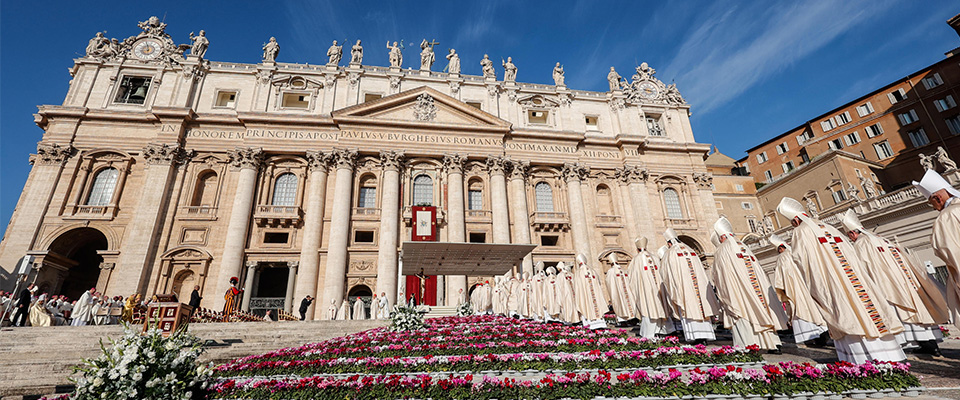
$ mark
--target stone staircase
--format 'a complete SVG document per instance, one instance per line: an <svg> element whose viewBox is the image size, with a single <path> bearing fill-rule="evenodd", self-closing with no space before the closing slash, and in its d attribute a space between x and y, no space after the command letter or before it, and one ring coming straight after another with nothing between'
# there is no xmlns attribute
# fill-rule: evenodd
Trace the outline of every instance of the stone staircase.
<svg viewBox="0 0 960 400"><path fill-rule="evenodd" d="M430 306L430 311L425 314L425 318L429 318L451 316L456 316L457 312L457 306Z"/></svg>
<svg viewBox="0 0 960 400"><path fill-rule="evenodd" d="M81 359L95 357L100 354L100 339L109 346L109 339L122 336L122 329L120 325L74 327L68 326L46 327L0 328L0 399L5 400L31 399L60 392L65 392L71 388L68 378L72 373L72 369ZM201 360L205 362L222 362L241 357L333 338L373 328L390 325L388 320L364 320L358 321L255 322L194 324L189 327L190 332L205 340L211 341Z"/></svg>

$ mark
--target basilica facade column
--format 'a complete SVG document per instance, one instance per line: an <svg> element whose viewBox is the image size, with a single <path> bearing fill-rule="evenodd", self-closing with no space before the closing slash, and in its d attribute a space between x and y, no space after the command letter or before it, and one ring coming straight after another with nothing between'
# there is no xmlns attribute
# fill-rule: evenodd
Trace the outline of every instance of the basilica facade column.
<svg viewBox="0 0 960 400"><path fill-rule="evenodd" d="M588 174L587 168L578 163L564 163L561 172L562 177L566 184L568 198L570 217L570 222L574 245L574 249L577 254L583 254L589 260L593 261L585 209L583 201L581 186L581 181L587 178Z"/></svg>
<svg viewBox="0 0 960 400"><path fill-rule="evenodd" d="M345 276L347 265L347 250L350 232L349 228L351 215L351 200L352 194L354 165L357 157L357 151L345 149L334 149L336 180L331 219L331 228L325 276L323 281L324 289L324 300L319 308L328 307L333 302L339 305L343 300L344 296Z"/></svg>
<svg viewBox="0 0 960 400"><path fill-rule="evenodd" d="M487 158L486 164L489 175L491 192L492 226L493 243L510 243L509 212L507 197L506 174L510 166L510 161L501 155Z"/></svg>
<svg viewBox="0 0 960 400"><path fill-rule="evenodd" d="M628 242L630 243L627 247L632 255L635 253L636 249L633 243L640 235L638 220L633 197L631 194L630 184L634 179L633 167L626 166L615 169L615 177L619 183L620 196L621 202L623 208L624 220L629 236Z"/></svg>
<svg viewBox="0 0 960 400"><path fill-rule="evenodd" d="M529 169L529 162L521 161L513 161L510 176L510 197L512 201L510 204L514 218L514 225L513 230L516 243L525 244L531 244L529 213L527 205L526 186L527 173ZM523 258L522 265L522 271L532 276L534 272L533 269L532 256L528 254Z"/></svg>
<svg viewBox="0 0 960 400"><path fill-rule="evenodd" d="M319 250L321 241L329 164L331 160L331 154L327 152L313 151L307 151L306 156L309 167L309 176L307 184L307 200L306 198L302 243L299 262L294 287L294 302L300 301L308 295L315 299L306 313L313 320L314 310L323 310L323 305L317 306L317 292L319 268Z"/></svg>
<svg viewBox="0 0 960 400"><path fill-rule="evenodd" d="M448 211L447 216L448 242L466 242L463 164L466 158L458 154L450 154L443 157L443 164L447 174L448 200ZM467 277L463 275L447 276L446 305L451 306L456 306L458 294L462 291L466 294L467 288Z"/></svg>
<svg viewBox="0 0 960 400"><path fill-rule="evenodd" d="M216 286L214 308L222 311L225 302L223 295L230 287L229 278L234 277L239 277L243 263L245 245L252 212L258 174L263 158L262 148L237 148L228 152L229 162L234 170L239 170L236 190L224 239L223 250ZM253 276L249 276L245 279L252 283Z"/></svg>
<svg viewBox="0 0 960 400"><path fill-rule="evenodd" d="M245 263L247 270L246 276L244 279L243 293L242 293L240 310L249 311L249 306L256 277L256 275L259 263L255 261L248 261Z"/></svg>
<svg viewBox="0 0 960 400"><path fill-rule="evenodd" d="M659 232L655 232L652 215L650 212L649 196L646 184L649 174L647 170L636 166L630 167L624 167L629 171L626 177L629 181L629 186L630 198L633 202L636 218L635 225L639 236L646 236L652 242Z"/></svg>
<svg viewBox="0 0 960 400"><path fill-rule="evenodd" d="M292 312L295 300L294 293L295 284L296 276L298 272L299 262L297 261L291 261L287 263L288 265L288 274L287 285L285 295L285 307L284 307L287 312Z"/></svg>
<svg viewBox="0 0 960 400"><path fill-rule="evenodd" d="M391 305L396 304L398 268L398 253L400 197L400 171L404 156L402 152L392 151L380 151L380 159L383 170L381 189L379 244L378 253L376 294L385 293Z"/></svg>

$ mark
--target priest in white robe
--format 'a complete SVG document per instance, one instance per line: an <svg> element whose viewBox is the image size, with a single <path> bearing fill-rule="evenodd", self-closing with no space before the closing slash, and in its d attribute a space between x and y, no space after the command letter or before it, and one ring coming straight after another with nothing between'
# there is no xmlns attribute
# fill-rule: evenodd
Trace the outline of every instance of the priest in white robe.
<svg viewBox="0 0 960 400"><path fill-rule="evenodd" d="M610 300L613 310L619 321L622 322L638 319L636 307L637 302L635 293L631 286L631 280L628 272L620 267L616 253L611 252L608 256L612 266L606 273L606 283L611 295Z"/></svg>
<svg viewBox="0 0 960 400"><path fill-rule="evenodd" d="M577 307L582 319L583 326L592 329L606 328L606 325L603 316L608 310L609 306L606 298L605 298L600 276L596 272L588 263L586 257L578 253L577 260L578 265L574 273L574 285Z"/></svg>
<svg viewBox="0 0 960 400"><path fill-rule="evenodd" d="M848 236L853 242L867 273L887 298L904 327L904 332L898 336L904 349L917 348L916 352L941 356L938 344L942 339L942 333L939 328L939 324L949 322L945 311L946 301L935 286L929 291L923 285L918 272L927 273L914 264L898 247L884 238L864 228L853 208L848 210L841 218L841 222ZM924 298L931 300L930 304L924 303Z"/></svg>
<svg viewBox="0 0 960 400"><path fill-rule="evenodd" d="M507 297L505 293L507 289L502 276L494 276L494 284L492 287L492 311L494 315L506 315L507 301Z"/></svg>
<svg viewBox="0 0 960 400"><path fill-rule="evenodd" d="M903 326L890 307L887 300L865 272L854 248L837 229L807 215L799 202L790 198L783 198L777 208L778 212L791 221L794 227L793 236L794 258L809 287L812 298L819 304L840 360L859 364L868 360L889 361L903 361L905 356L894 335L903 332Z"/></svg>
<svg viewBox="0 0 960 400"><path fill-rule="evenodd" d="M518 300L518 308L517 312L521 318L531 318L530 307L531 281L527 272L524 272L520 281L520 286Z"/></svg>
<svg viewBox="0 0 960 400"><path fill-rule="evenodd" d="M669 317L667 302L658 260L647 250L647 237L640 237L634 242L638 252L627 268L631 287L635 294L637 311L640 319L639 335L652 340L657 334L664 335L674 331L673 324Z"/></svg>
<svg viewBox="0 0 960 400"><path fill-rule="evenodd" d="M552 267L547 267L544 282L542 289L542 298L544 306L544 321L548 322L561 320L561 307L557 292L559 288L559 280L556 268Z"/></svg>
<svg viewBox="0 0 960 400"><path fill-rule="evenodd" d="M519 316L521 289L522 285L520 280L516 274L508 271L506 282L506 315L511 316Z"/></svg>
<svg viewBox="0 0 960 400"><path fill-rule="evenodd" d="M336 319L339 320L350 320L351 318L350 311L351 313L351 308L348 300L344 299L341 304L340 308L338 309Z"/></svg>
<svg viewBox="0 0 960 400"><path fill-rule="evenodd" d="M781 301L788 306L790 311L789 315L795 342L800 343L814 339L817 346L824 346L828 337L826 324L819 307L810 295L808 287L794 261L791 247L781 238L775 234L770 237L771 242L778 250L777 264L774 274L774 287Z"/></svg>
<svg viewBox="0 0 960 400"><path fill-rule="evenodd" d="M715 295L710 290L710 282L697 253L681 242L673 229L669 227L663 234L669 246L664 252L662 267L667 272L665 278L667 291L671 305L675 307L683 329L685 339L690 342L702 343L708 340L716 340L715 334L711 318L718 315L720 308Z"/></svg>
<svg viewBox="0 0 960 400"><path fill-rule="evenodd" d="M389 300L383 291L380 296L378 307L379 313L379 319L389 319L389 315L391 311L391 306L390 308Z"/></svg>
<svg viewBox="0 0 960 400"><path fill-rule="evenodd" d="M354 303L353 308L353 320L363 320L367 319L366 316L366 312L364 302L361 298L357 298Z"/></svg>
<svg viewBox="0 0 960 400"><path fill-rule="evenodd" d="M561 320L569 324L581 323L581 318L576 297L574 273L562 262L558 264L557 283L558 287L556 291L556 298L560 304L561 312Z"/></svg>
<svg viewBox="0 0 960 400"><path fill-rule="evenodd" d="M753 255L747 252L746 247L735 238L731 223L722 215L714 225L714 231L721 244L717 248L714 258L713 275L718 297L729 319L724 322L732 330L734 346L745 346L756 345L773 353L780 353L781 342L775 331L783 328L773 312L767 289L770 286L762 269Z"/></svg>
<svg viewBox="0 0 960 400"><path fill-rule="evenodd" d="M72 318L71 326L83 326L88 324L92 320L93 314L92 316L94 301L94 296L95 288L91 288L83 293L74 306L73 311L71 314Z"/></svg>
<svg viewBox="0 0 960 400"><path fill-rule="evenodd" d="M960 192L935 171L927 170L920 182L913 181L914 186L926 197L928 202L939 214L933 226L931 238L931 243L936 255L945 262L948 273L948 278L946 284L946 296L950 319L956 327L960 330Z"/></svg>
<svg viewBox="0 0 960 400"><path fill-rule="evenodd" d="M378 319L379 317L379 300L378 295L374 292L370 306L370 319Z"/></svg>
<svg viewBox="0 0 960 400"><path fill-rule="evenodd" d="M538 262L535 268L535 273L530 282L529 303L529 307L530 317L537 321L543 320L544 312L544 299L543 295L545 282L546 278L542 262Z"/></svg>

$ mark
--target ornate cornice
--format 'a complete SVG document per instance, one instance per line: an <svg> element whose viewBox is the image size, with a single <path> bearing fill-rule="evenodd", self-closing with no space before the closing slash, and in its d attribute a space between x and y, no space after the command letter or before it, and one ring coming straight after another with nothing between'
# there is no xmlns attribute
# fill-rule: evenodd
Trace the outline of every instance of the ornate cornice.
<svg viewBox="0 0 960 400"><path fill-rule="evenodd" d="M142 153L147 165L179 165L188 162L191 158L195 156L196 152L192 150L188 151L178 145L173 146L165 144L150 143L143 148Z"/></svg>
<svg viewBox="0 0 960 400"><path fill-rule="evenodd" d="M233 168L244 169L259 169L263 161L264 157L263 152L261 148L245 147L238 147L228 152L228 161Z"/></svg>
<svg viewBox="0 0 960 400"><path fill-rule="evenodd" d="M404 153L399 151L387 150L380 150L380 162L384 170L390 170L399 171L402 165L404 157Z"/></svg>
<svg viewBox="0 0 960 400"><path fill-rule="evenodd" d="M444 155L442 162L444 168L448 174L455 173L463 174L463 165L466 159L464 156L455 153L451 154Z"/></svg>
<svg viewBox="0 0 960 400"><path fill-rule="evenodd" d="M316 151L306 151L306 158L308 163L308 167L310 171L326 171L329 167L332 160L333 156L330 152Z"/></svg>
<svg viewBox="0 0 960 400"><path fill-rule="evenodd" d="M528 176L530 165L529 161L512 161L512 166L510 174L510 179L512 180L516 179L525 180Z"/></svg>
<svg viewBox="0 0 960 400"><path fill-rule="evenodd" d="M580 181L584 180L588 177L589 171L586 167L579 163L568 163L563 164L561 171L561 175L564 181L568 182L575 181Z"/></svg>
<svg viewBox="0 0 960 400"><path fill-rule="evenodd" d="M509 171L511 162L508 158L501 156L492 156L487 158L485 163L487 170L490 175L499 175L504 176Z"/></svg>
<svg viewBox="0 0 960 400"><path fill-rule="evenodd" d="M75 152L75 148L69 144L64 146L54 143L48 143L40 142L37 146L37 155L31 161L34 163L42 165L53 165L65 163Z"/></svg>
<svg viewBox="0 0 960 400"><path fill-rule="evenodd" d="M333 149L333 155L335 159L334 162L337 169L353 169L355 165L358 154L357 150L345 149Z"/></svg>

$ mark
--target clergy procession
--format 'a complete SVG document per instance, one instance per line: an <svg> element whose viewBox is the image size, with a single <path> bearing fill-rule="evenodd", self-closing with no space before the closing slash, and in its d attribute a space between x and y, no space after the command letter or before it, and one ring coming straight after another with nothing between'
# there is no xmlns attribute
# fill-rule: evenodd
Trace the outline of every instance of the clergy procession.
<svg viewBox="0 0 960 400"><path fill-rule="evenodd" d="M897 244L864 228L852 208L841 216L841 230L810 216L799 201L784 197L776 209L794 226L789 242L775 234L768 237L778 252L774 272L768 277L750 248L735 237L730 221L721 216L714 224L711 239L717 248L712 266L706 268L701 261L701 255L682 242L672 228L662 233L666 243L653 254L648 249L648 238L636 239L637 254L629 264L622 267L615 253L609 255L610 266L603 278L601 265L592 264L582 255L576 256L576 265L559 264L555 267L537 263L534 276L509 272L475 287L470 296L470 305L475 314L493 314L600 329L608 327L604 315L614 315L618 326L635 326L634 332L646 339L680 334L687 342L699 344L716 340L715 323L730 330L735 346L755 346L779 355L782 344L778 331L792 331L793 341L822 348L832 338L839 360L860 363L870 360L904 361L906 350L940 357L941 324L957 323L960 310L960 281L957 277L960 254L960 193L938 174L929 169L921 181L913 183L939 213L931 238L936 254L945 261L951 274L945 292L914 255Z"/></svg>

